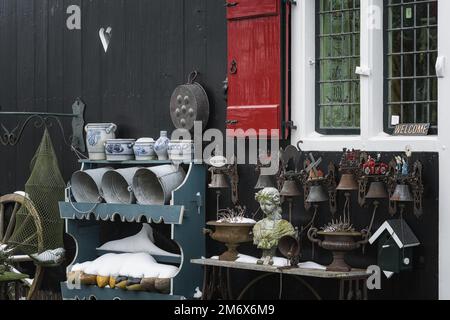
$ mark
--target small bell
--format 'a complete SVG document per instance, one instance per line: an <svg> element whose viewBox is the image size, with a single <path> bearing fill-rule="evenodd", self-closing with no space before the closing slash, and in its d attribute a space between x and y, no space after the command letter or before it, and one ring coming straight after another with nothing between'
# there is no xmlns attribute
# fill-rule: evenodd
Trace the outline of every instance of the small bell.
<svg viewBox="0 0 450 320"><path fill-rule="evenodd" d="M293 180L288 180L284 182L283 187L280 193L281 196L288 197L298 197L302 194L299 189L296 182Z"/></svg>
<svg viewBox="0 0 450 320"><path fill-rule="evenodd" d="M275 183L274 181L274 177L269 175L260 175L258 179L257 183L255 187L255 190L261 190L267 188L277 188Z"/></svg>
<svg viewBox="0 0 450 320"><path fill-rule="evenodd" d="M328 195L325 192L322 186L320 185L315 185L310 188L310 191L306 201L308 203L316 203L327 202L329 199Z"/></svg>
<svg viewBox="0 0 450 320"><path fill-rule="evenodd" d="M208 187L211 189L226 189L230 188L230 186L224 174L222 173L212 173L211 183L210 183Z"/></svg>
<svg viewBox="0 0 450 320"><path fill-rule="evenodd" d="M372 182L370 185L369 190L366 196L366 199L388 199L389 197L388 192L387 194L386 188L383 182Z"/></svg>
<svg viewBox="0 0 450 320"><path fill-rule="evenodd" d="M414 202L414 198L412 194L408 185L404 184L400 184L398 185L397 185L393 195L390 200L392 201L399 202Z"/></svg>
<svg viewBox="0 0 450 320"><path fill-rule="evenodd" d="M343 174L341 178L340 182L336 190L341 191L357 191L359 190L359 186L353 174Z"/></svg>
<svg viewBox="0 0 450 320"><path fill-rule="evenodd" d="M300 246L299 241L295 238L291 236L285 236L280 239L278 244L278 248L280 252L281 252L283 256L290 260L300 255Z"/></svg>

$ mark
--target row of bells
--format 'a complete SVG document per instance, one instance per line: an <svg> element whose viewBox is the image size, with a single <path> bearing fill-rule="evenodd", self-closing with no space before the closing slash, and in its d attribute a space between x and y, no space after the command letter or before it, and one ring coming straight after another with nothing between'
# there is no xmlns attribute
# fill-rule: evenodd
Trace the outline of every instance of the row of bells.
<svg viewBox="0 0 450 320"><path fill-rule="evenodd" d="M379 181L371 183L365 199L388 199L389 197L384 183ZM399 202L413 202L414 198L408 185L404 184L398 184L391 199L389 200ZM353 174L343 174L336 190L339 191L359 191L359 185ZM310 192L306 201L309 203L317 203L329 201L329 197L321 185L315 185L310 188ZM295 180L286 180L279 195L286 197L298 197L302 195ZM214 189L225 189L229 188L229 184L226 178L225 174L219 173L213 175L209 188ZM255 189L260 190L266 188L277 188L274 177L269 175L260 175L256 185Z"/></svg>

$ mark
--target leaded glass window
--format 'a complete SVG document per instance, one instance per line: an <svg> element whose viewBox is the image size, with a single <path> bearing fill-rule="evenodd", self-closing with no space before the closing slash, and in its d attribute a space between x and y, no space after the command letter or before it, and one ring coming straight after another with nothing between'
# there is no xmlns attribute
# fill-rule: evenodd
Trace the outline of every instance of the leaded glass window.
<svg viewBox="0 0 450 320"><path fill-rule="evenodd" d="M360 0L317 0L316 5L317 16L316 20L317 40L316 50L317 54L316 61L316 77L317 81L316 90L317 103L316 118L316 131L327 134L359 133L360 123L360 86L359 77L354 71L359 64L360 40Z"/></svg>
<svg viewBox="0 0 450 320"><path fill-rule="evenodd" d="M388 0L385 6L385 48L386 52L385 71L386 78L385 85L386 116L385 127L388 132L393 129L395 122L399 119L400 123L431 123L434 129L437 129L437 90L438 84L435 67L438 51L437 27L438 23L438 5L437 0Z"/></svg>

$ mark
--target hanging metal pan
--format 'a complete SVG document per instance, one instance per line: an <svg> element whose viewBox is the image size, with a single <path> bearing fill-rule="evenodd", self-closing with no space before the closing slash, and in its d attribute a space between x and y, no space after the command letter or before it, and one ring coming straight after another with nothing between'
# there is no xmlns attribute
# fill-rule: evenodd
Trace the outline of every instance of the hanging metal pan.
<svg viewBox="0 0 450 320"><path fill-rule="evenodd" d="M209 102L208 97L203 87L195 81L199 72L195 71L189 75L188 83L177 87L172 95L170 103L170 112L173 124L178 129L185 129L191 131L193 130L195 121L202 121L202 130L206 127L209 117Z"/></svg>

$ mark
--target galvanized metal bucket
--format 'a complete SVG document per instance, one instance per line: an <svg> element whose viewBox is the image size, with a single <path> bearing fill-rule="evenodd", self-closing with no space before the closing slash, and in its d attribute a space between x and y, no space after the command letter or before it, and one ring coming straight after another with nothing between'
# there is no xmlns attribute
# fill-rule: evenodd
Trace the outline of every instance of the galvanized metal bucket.
<svg viewBox="0 0 450 320"><path fill-rule="evenodd" d="M135 198L132 190L132 186L133 178L136 172L142 168L136 167L132 168L118 169L113 171L109 171L104 174L102 179L101 186L103 193L104 198L107 203L116 204L130 204L135 203Z"/></svg>
<svg viewBox="0 0 450 320"><path fill-rule="evenodd" d="M101 182L104 174L112 170L112 168L106 167L107 168L102 168L82 171L78 171L73 174L71 180L71 188L72 194L76 202L83 203L95 203L102 202L103 197L102 193Z"/></svg>
<svg viewBox="0 0 450 320"><path fill-rule="evenodd" d="M138 169L134 177L132 187L138 203L144 205L161 205L168 204L171 199L172 191L179 187L185 179L186 174L180 165L179 167L172 165L163 165L160 166Z"/></svg>

